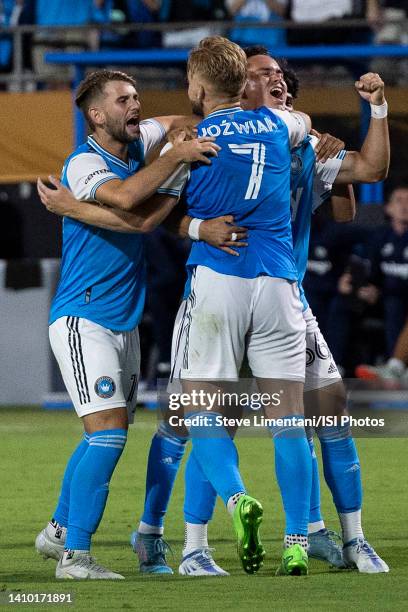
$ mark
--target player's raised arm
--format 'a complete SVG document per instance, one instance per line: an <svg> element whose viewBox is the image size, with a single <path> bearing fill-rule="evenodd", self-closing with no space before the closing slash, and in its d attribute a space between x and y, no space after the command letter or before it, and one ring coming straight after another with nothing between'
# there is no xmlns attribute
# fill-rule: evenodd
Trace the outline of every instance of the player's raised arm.
<svg viewBox="0 0 408 612"><path fill-rule="evenodd" d="M356 82L355 86L361 97L369 102L371 106L371 118L369 128L364 142L360 151L351 151L346 153L335 183L347 183L359 181L368 183L380 181L387 177L390 160L390 147L387 117L387 105L384 94L384 83L378 74L372 73L367 73Z"/></svg>

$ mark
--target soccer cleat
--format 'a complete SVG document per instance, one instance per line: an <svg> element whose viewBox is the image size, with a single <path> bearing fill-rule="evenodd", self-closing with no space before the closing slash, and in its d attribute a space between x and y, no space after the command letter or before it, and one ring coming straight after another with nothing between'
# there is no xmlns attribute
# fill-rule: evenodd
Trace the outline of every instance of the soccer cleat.
<svg viewBox="0 0 408 612"><path fill-rule="evenodd" d="M233 516L233 522L237 538L237 545L238 555L241 561L244 571L249 574L254 574L262 567L265 551L260 539L259 532L259 528L262 521L263 509L259 501L247 495L242 495L238 501Z"/></svg>
<svg viewBox="0 0 408 612"><path fill-rule="evenodd" d="M59 526L56 527L50 523L37 535L35 542L35 547L37 551L45 560L51 558L55 559L56 561L60 560L63 554L65 545L66 529Z"/></svg>
<svg viewBox="0 0 408 612"><path fill-rule="evenodd" d="M230 574L216 564L211 554L212 549L206 547L195 550L187 555L184 555L181 563L179 567L179 574L187 576L227 576Z"/></svg>
<svg viewBox="0 0 408 612"><path fill-rule="evenodd" d="M90 556L89 551L71 550L65 550L63 556L59 561L56 568L56 578L63 579L84 580L86 579L123 580L125 577L117 573L113 572L102 566L97 564L94 558Z"/></svg>
<svg viewBox="0 0 408 612"><path fill-rule="evenodd" d="M308 542L309 546L308 553L308 557L327 562L332 566L341 569L346 568L343 558L341 547L336 543L335 538L341 541L340 536L334 532L326 529L322 529L314 533L308 535Z"/></svg>
<svg viewBox="0 0 408 612"><path fill-rule="evenodd" d="M283 550L281 563L276 571L276 575L291 575L293 576L308 575L308 556L303 547L299 544L295 544Z"/></svg>
<svg viewBox="0 0 408 612"><path fill-rule="evenodd" d="M357 568L362 573L385 573L389 572L389 567L377 554L367 541L363 538L356 538L343 545L343 557L347 568Z"/></svg>
<svg viewBox="0 0 408 612"><path fill-rule="evenodd" d="M379 366L373 366L365 364L357 365L355 372L357 378L368 381L376 381L381 383L388 389L399 389L406 384L407 380L406 376L404 375L405 371L401 371L400 369L392 367L392 365L386 364Z"/></svg>
<svg viewBox="0 0 408 612"><path fill-rule="evenodd" d="M140 564L139 568L141 573L154 574L173 574L173 570L167 565L166 558L166 553L170 548L166 541L163 539L162 535L156 534L144 534L134 531L131 535L130 542L133 550L138 556Z"/></svg>

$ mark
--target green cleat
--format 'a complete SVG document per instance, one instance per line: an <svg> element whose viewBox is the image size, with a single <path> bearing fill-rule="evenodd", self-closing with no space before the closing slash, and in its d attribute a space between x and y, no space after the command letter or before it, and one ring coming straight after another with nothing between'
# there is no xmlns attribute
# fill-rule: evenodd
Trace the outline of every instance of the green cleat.
<svg viewBox="0 0 408 612"><path fill-rule="evenodd" d="M260 539L259 532L259 528L262 521L263 511L262 505L255 499L247 495L242 495L239 499L233 515L233 521L234 527L237 537L237 549L244 571L249 574L254 574L262 567L265 551Z"/></svg>
<svg viewBox="0 0 408 612"><path fill-rule="evenodd" d="M295 576L306 575L308 574L308 555L301 545L297 544L296 543L283 551L281 563L276 571L276 575L291 575Z"/></svg>

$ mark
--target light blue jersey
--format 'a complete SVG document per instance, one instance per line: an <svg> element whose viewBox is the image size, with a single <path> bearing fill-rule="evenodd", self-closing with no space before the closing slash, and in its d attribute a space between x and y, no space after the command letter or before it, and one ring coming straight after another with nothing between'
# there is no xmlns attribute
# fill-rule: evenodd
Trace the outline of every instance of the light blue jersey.
<svg viewBox="0 0 408 612"><path fill-rule="evenodd" d="M235 224L247 227L249 231L248 247L241 250L238 258L200 241L194 243L187 264L190 269L197 265L203 265L219 273L247 278L254 278L261 275L297 280L298 275L293 254L290 212L290 146L303 140L305 136L305 126L301 117L282 111L276 112L264 107L255 111L244 111L238 107L214 111L198 125L199 136L215 136L221 148L216 158L211 158L211 165L193 164L186 194L189 215L204 219L230 214L234 216Z"/></svg>
<svg viewBox="0 0 408 612"><path fill-rule="evenodd" d="M50 324L62 316L75 316L87 319L115 331L130 331L138 325L143 312L146 288L144 252L144 240L142 235L121 233L99 228L64 217L63 226L63 249L60 281L51 307ZM155 120L141 123L141 139L129 145L128 163L126 163L105 150L91 137L68 158L62 171L62 181L73 193L77 199L95 201L96 190L104 183L114 179L125 180L143 167L145 153L161 141L164 135L163 127Z"/></svg>
<svg viewBox="0 0 408 612"><path fill-rule="evenodd" d="M294 256L298 273L300 296L304 309L309 308L302 285L307 266L311 221L312 213L330 197L332 185L339 171L346 152L341 150L336 158L330 159L325 163L317 162L314 149L318 141L316 137L308 136L301 145L292 150L291 159L291 192L292 226Z"/></svg>

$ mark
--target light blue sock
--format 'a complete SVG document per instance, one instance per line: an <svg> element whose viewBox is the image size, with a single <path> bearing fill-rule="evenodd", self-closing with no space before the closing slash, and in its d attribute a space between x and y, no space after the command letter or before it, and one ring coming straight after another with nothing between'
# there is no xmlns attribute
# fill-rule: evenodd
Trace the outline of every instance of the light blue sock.
<svg viewBox="0 0 408 612"><path fill-rule="evenodd" d="M90 550L91 537L98 527L104 511L108 495L110 479L126 444L127 430L123 429L114 429L95 432L89 436L89 447L74 471L71 483L69 517L65 549L84 550Z"/></svg>
<svg viewBox="0 0 408 612"><path fill-rule="evenodd" d="M295 534L307 536L308 528L312 479L312 459L304 427L294 424L305 418L301 415L290 415L282 418L286 423L282 426L270 427L273 435L275 451L275 469L284 507L286 522L285 535Z"/></svg>
<svg viewBox="0 0 408 612"><path fill-rule="evenodd" d="M198 524L207 524L212 518L216 502L217 494L214 488L204 474L199 464L196 459L194 452L191 452L188 458L185 471L185 490L184 513L185 521L189 523Z"/></svg>
<svg viewBox="0 0 408 612"><path fill-rule="evenodd" d="M60 494L57 506L53 515L53 519L60 525L67 528L68 522L70 495L70 491L72 476L78 464L88 449L89 435L85 433L84 434L83 438L72 454L67 464L62 482Z"/></svg>
<svg viewBox="0 0 408 612"><path fill-rule="evenodd" d="M246 492L239 470L238 452L233 441L229 436L227 430L223 425L216 422L217 414L212 412L203 412L188 416L195 417L201 417L207 421L193 425L189 428L193 446L193 451L196 459L207 479L226 504L231 496L239 492Z"/></svg>
<svg viewBox="0 0 408 612"><path fill-rule="evenodd" d="M144 507L144 511L141 520L149 525L162 527L164 518L177 474L181 460L184 454L187 438L180 438L169 433L163 424L159 430L153 437L150 447L146 477L146 490Z"/></svg>
<svg viewBox="0 0 408 612"><path fill-rule="evenodd" d="M309 523L314 523L322 521L320 501L320 482L318 462L316 456L313 438L313 433L308 431L307 434L307 438L312 458L312 482L310 502L310 506Z"/></svg>
<svg viewBox="0 0 408 612"><path fill-rule="evenodd" d="M360 466L357 450L348 425L344 426L340 426L321 427L316 430L321 445L324 474L327 484L331 491L336 508L339 513L347 513L356 511L361 509L362 501L362 490Z"/></svg>

